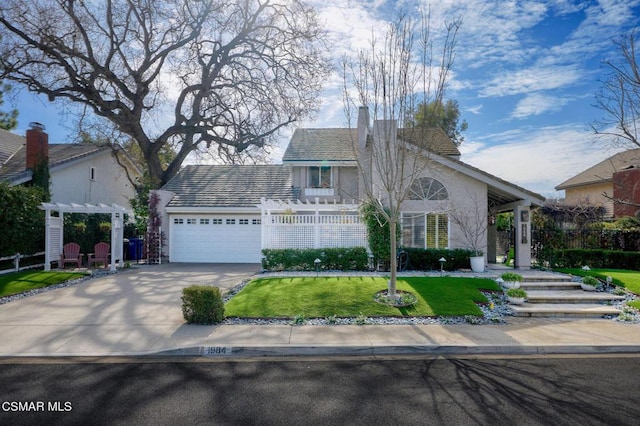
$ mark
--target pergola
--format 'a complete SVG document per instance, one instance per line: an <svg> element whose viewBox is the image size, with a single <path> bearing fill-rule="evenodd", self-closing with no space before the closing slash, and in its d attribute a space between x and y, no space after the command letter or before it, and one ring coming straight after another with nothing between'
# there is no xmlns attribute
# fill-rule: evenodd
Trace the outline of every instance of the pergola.
<svg viewBox="0 0 640 426"><path fill-rule="evenodd" d="M42 203L40 208L46 212L45 221L45 271L51 270L51 262L58 259L62 252L62 248L64 244L63 237L63 218L65 213L104 214L111 214L111 254L110 271L116 271L116 261L122 266L123 258L123 220L126 209L116 204L109 205L101 204L80 204ZM58 212L58 216L53 216L51 212Z"/></svg>

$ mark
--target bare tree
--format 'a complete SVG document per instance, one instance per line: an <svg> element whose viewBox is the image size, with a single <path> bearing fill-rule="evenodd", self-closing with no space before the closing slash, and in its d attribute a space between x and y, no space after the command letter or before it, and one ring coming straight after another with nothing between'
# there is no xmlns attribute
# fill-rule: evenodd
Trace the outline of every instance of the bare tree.
<svg viewBox="0 0 640 426"><path fill-rule="evenodd" d="M299 0L199 0L114 0L94 1L54 0L4 0L0 6L0 25L4 32L0 46L0 79L15 82L33 92L46 95L50 101L63 100L82 106L87 114L81 117L82 127L97 126L94 119L138 143L154 184L162 185L177 173L185 158L192 152L210 148L226 161L232 161L246 151L267 148L280 129L314 113L322 82L330 70L325 56L324 35L314 11ZM165 168L159 155L167 143L173 147L177 155Z"/></svg>
<svg viewBox="0 0 640 426"><path fill-rule="evenodd" d="M396 235L403 202L409 197L411 187L423 171L430 156L438 133L429 129L405 128L405 120L409 120L419 103L442 102L448 74L453 63L456 35L462 21L456 20L447 25L440 53L435 53L428 14L423 14L418 23L406 16L402 16L395 22L390 24L380 41L373 36L369 48L360 52L357 58L345 58L343 63L345 108L348 122L353 123L351 111L359 107L358 130L369 126L370 115L374 122L374 143L367 144L368 135L359 135L354 148L359 150L358 160L363 194L371 205L375 206L379 217L388 222L391 242L390 251L390 278L388 286L389 297L396 297L397 241Z"/></svg>
<svg viewBox="0 0 640 426"><path fill-rule="evenodd" d="M640 118L640 71L638 53L635 48L636 38L637 33L633 32L615 42L620 54L618 60L605 60L604 63L610 72L601 89L596 95L596 107L602 110L606 115L602 119L591 123L591 127L597 139L605 141L609 145L617 147L634 148L640 148L640 136L639 132Z"/></svg>

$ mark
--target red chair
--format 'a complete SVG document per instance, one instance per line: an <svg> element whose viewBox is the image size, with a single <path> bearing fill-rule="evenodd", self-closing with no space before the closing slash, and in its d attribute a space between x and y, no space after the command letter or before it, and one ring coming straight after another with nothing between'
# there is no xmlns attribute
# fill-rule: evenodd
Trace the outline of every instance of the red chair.
<svg viewBox="0 0 640 426"><path fill-rule="evenodd" d="M60 256L60 267L64 269L65 264L70 263L74 263L77 265L77 269L81 267L83 254L80 253L80 248L79 244L75 243L68 243L63 246L63 250Z"/></svg>
<svg viewBox="0 0 640 426"><path fill-rule="evenodd" d="M91 266L93 264L102 263L106 268L109 264L110 250L110 245L104 242L99 242L94 247L94 253L88 253L88 266Z"/></svg>

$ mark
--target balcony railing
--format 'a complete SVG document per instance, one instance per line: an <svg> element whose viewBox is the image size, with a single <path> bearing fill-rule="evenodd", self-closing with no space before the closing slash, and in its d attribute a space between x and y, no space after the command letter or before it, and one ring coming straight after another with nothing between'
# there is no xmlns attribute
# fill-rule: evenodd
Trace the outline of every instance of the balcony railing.
<svg viewBox="0 0 640 426"><path fill-rule="evenodd" d="M333 188L304 188L304 195L308 197L314 197L335 196L335 189Z"/></svg>

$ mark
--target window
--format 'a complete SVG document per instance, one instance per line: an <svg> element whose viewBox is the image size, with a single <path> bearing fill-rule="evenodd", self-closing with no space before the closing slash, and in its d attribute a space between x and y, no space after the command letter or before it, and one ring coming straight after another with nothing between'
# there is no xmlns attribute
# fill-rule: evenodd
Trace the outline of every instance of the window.
<svg viewBox="0 0 640 426"><path fill-rule="evenodd" d="M212 224L215 225L221 225L223 223L222 219L212 219Z"/></svg>
<svg viewBox="0 0 640 426"><path fill-rule="evenodd" d="M96 172L95 167L91 167L90 170L90 180L92 180L92 181L96 179Z"/></svg>
<svg viewBox="0 0 640 426"><path fill-rule="evenodd" d="M411 185L409 189L408 199L413 200L448 200L448 194L446 189L441 182L435 179L427 177L423 177L415 180Z"/></svg>
<svg viewBox="0 0 640 426"><path fill-rule="evenodd" d="M210 221L208 218L204 219L206 218L201 218L200 220L200 224L203 225L208 225Z"/></svg>
<svg viewBox="0 0 640 426"><path fill-rule="evenodd" d="M314 188L331 188L331 167L327 166L313 166L309 168L309 187Z"/></svg>
<svg viewBox="0 0 640 426"><path fill-rule="evenodd" d="M405 247L418 248L444 248L448 247L448 219L447 215L430 213L403 213L401 218L402 230L402 244Z"/></svg>
<svg viewBox="0 0 640 426"><path fill-rule="evenodd" d="M174 224L184 224L184 219L180 218L174 218Z"/></svg>
<svg viewBox="0 0 640 426"><path fill-rule="evenodd" d="M248 225L249 223L249 219L239 219L239 224L242 225Z"/></svg>
<svg viewBox="0 0 640 426"><path fill-rule="evenodd" d="M252 224L255 225L260 225L261 223L261 219L252 219Z"/></svg>
<svg viewBox="0 0 640 426"><path fill-rule="evenodd" d="M226 219L226 224L229 225L235 225L236 221L235 219Z"/></svg>
<svg viewBox="0 0 640 426"><path fill-rule="evenodd" d="M187 224L196 224L196 219L194 218L188 218L187 220Z"/></svg>

